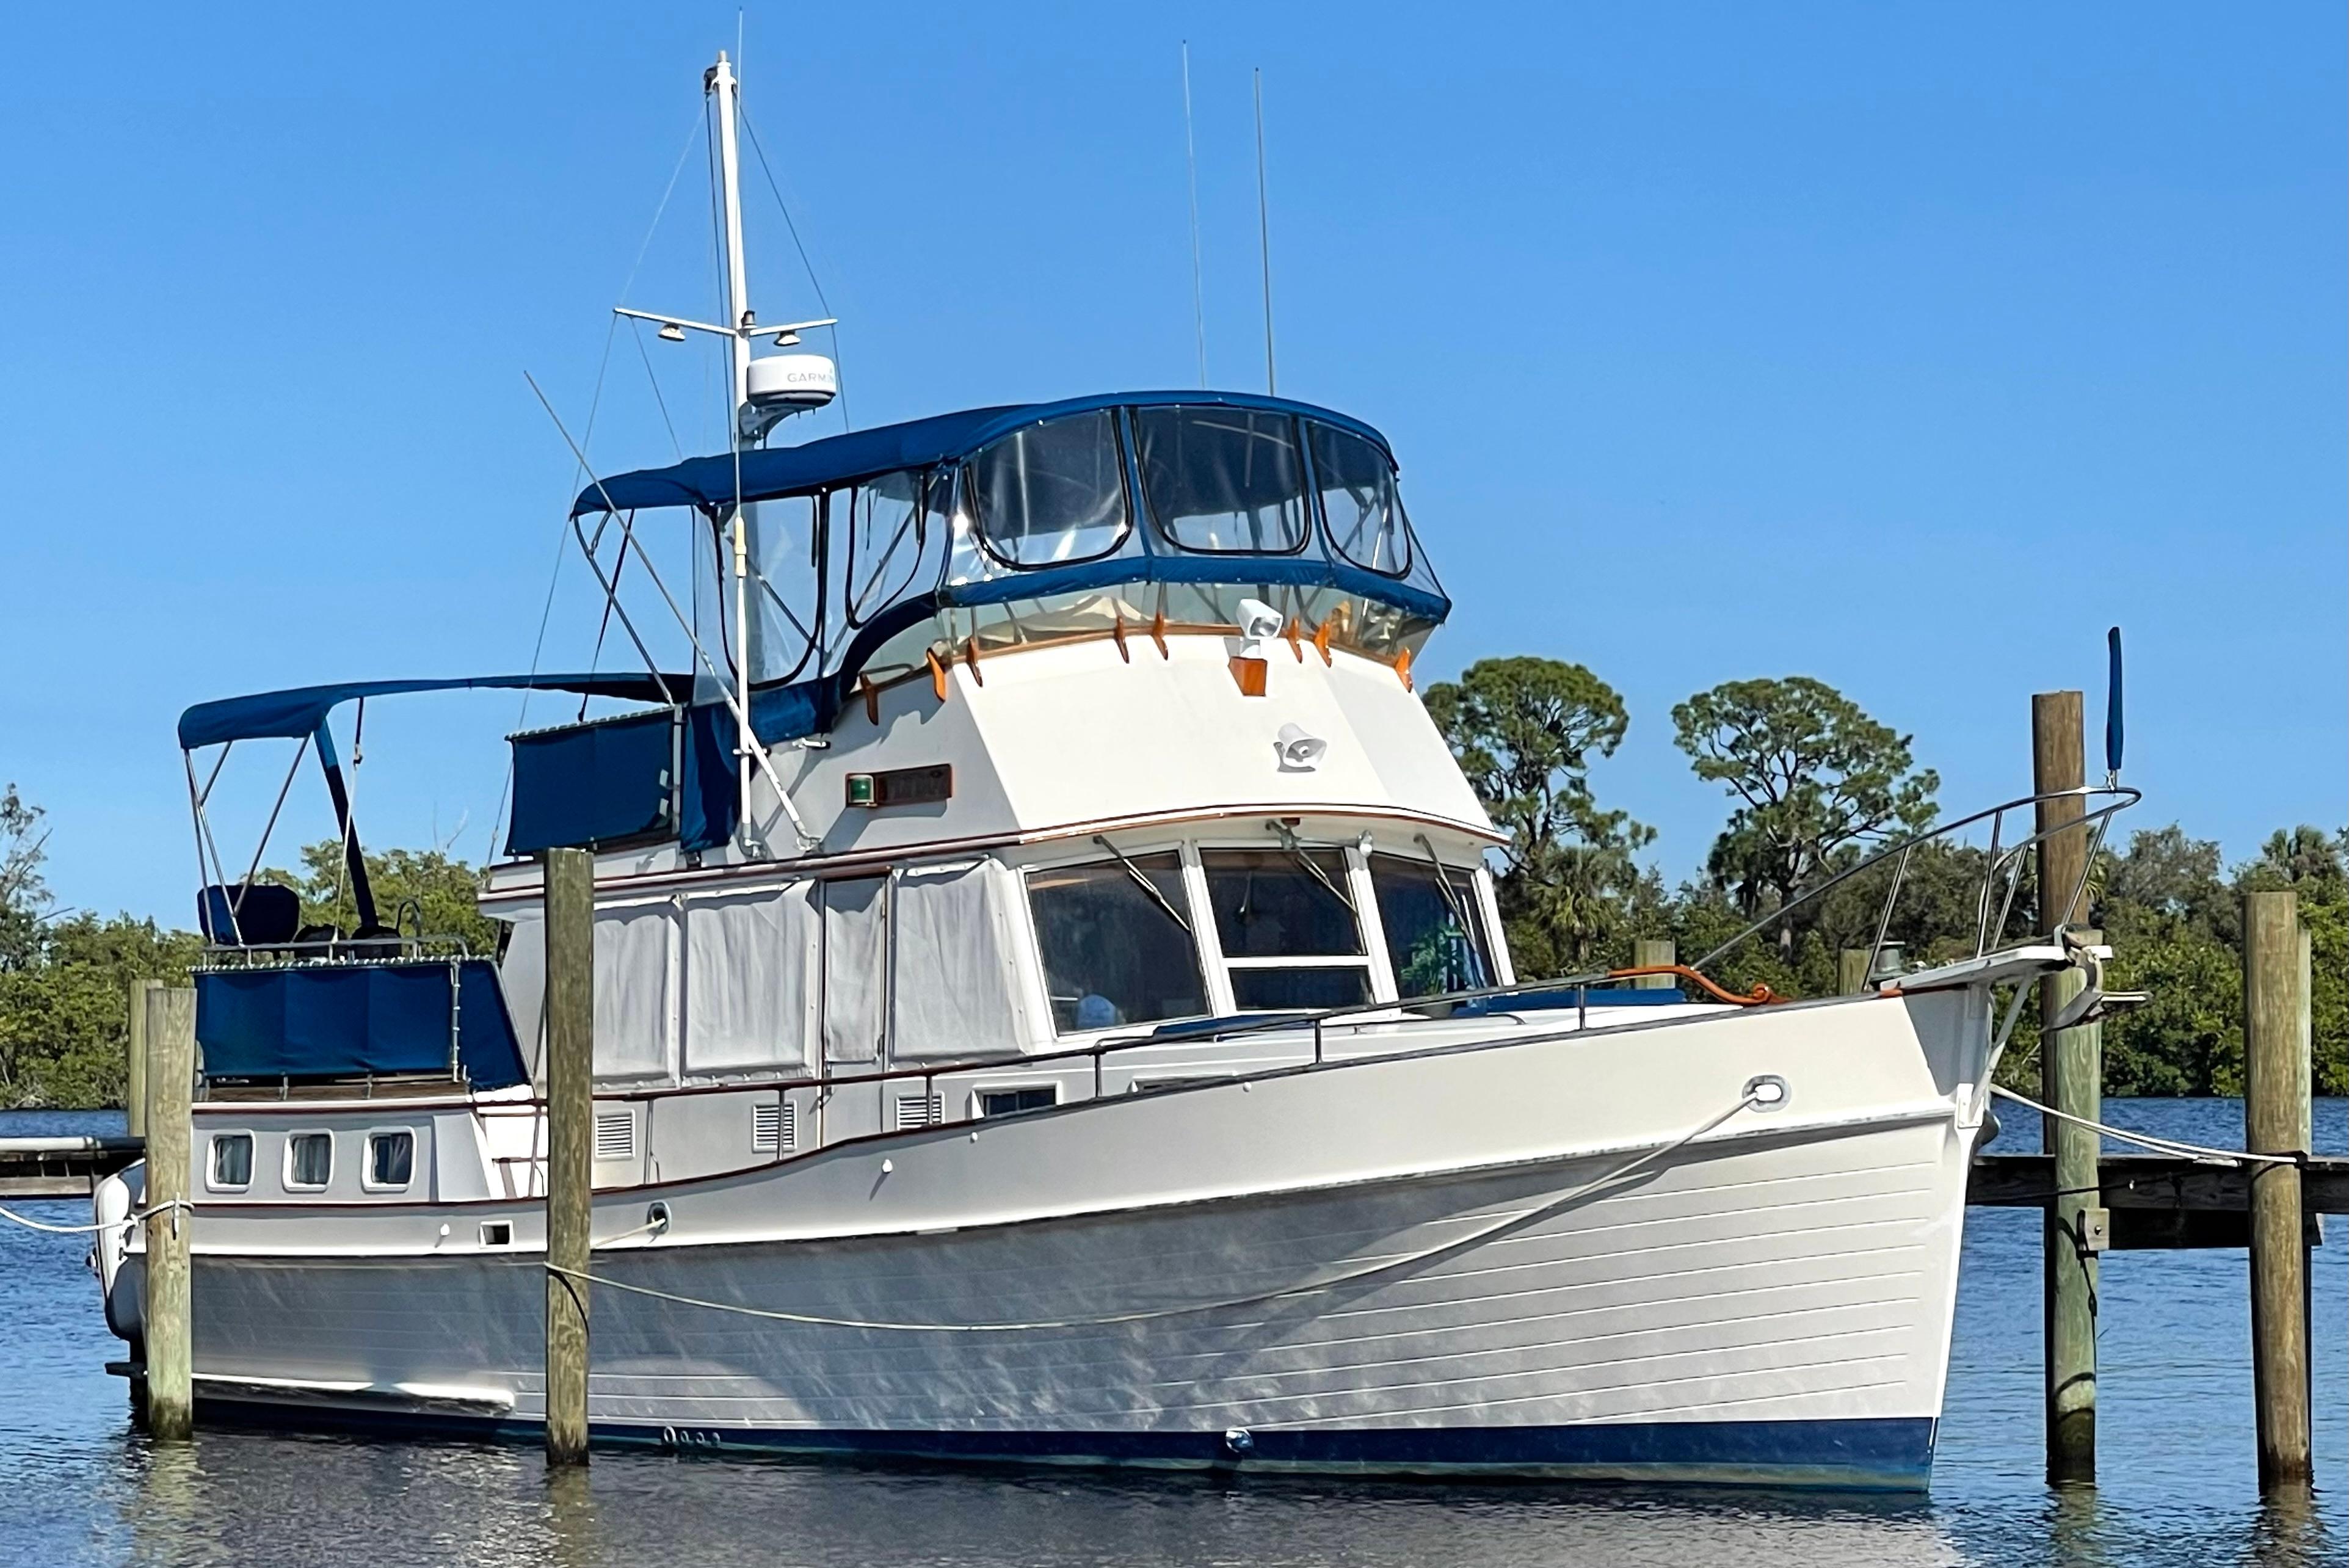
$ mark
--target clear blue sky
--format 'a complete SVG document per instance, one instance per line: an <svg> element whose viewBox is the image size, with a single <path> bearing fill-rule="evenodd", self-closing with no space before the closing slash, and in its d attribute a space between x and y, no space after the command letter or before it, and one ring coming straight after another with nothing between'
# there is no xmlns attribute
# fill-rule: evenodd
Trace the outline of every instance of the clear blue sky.
<svg viewBox="0 0 2349 1568"><path fill-rule="evenodd" d="M1459 607L1426 667L1524 651L1583 661L1625 693L1634 724L1597 788L1661 830L1657 861L1675 879L1699 864L1725 805L1670 746L1670 705L1722 678L1809 673L1909 733L1955 810L2027 788L2029 693L2101 682L2102 628L2121 622L2131 647L2131 762L2149 826L2175 818L2241 856L2275 825L2344 822L2349 561L2344 487L2344 26L2339 5L2068 6L1012 7L751 6L745 93L836 315L851 410L860 425L989 402L1195 380L1177 43L1193 47L1212 378L1261 386L1248 67L1266 69L1281 390L1358 413L1392 435L1417 522ZM50 811L51 884L65 903L189 919L193 866L173 717L196 699L327 678L516 669L531 665L573 466L522 374L583 428L615 304L709 308L708 211L698 151L628 279L699 105L698 72L737 29L730 5L196 8L120 5L12 12L0 60L0 449L11 486L0 600L0 773ZM369 716L361 826L379 844L449 837L478 861L498 804L512 697L379 705ZM616 340L592 449L599 468L666 461L671 451L634 343ZM818 307L753 165L754 300L767 320ZM710 400L692 351L651 344L688 447L710 442ZM595 609L574 558L555 593L543 665L585 657ZM289 826L316 837L326 817L305 779ZM256 820L277 777L256 765L242 777Z"/></svg>

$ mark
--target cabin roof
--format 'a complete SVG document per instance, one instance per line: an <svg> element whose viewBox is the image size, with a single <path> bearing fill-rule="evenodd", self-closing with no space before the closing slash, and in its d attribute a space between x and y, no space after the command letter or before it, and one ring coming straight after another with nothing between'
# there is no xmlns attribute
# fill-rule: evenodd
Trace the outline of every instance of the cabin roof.
<svg viewBox="0 0 2349 1568"><path fill-rule="evenodd" d="M709 511L736 503L812 493L892 472L959 460L1013 430L1041 419L1120 407L1218 406L1271 410L1302 415L1354 431L1376 442L1392 459L1392 448L1378 429L1341 413L1295 400L1245 393L1193 390L1113 393L1059 401L974 408L812 440L798 446L696 458L668 467L630 471L592 482L575 500L571 515L673 506L693 506Z"/></svg>

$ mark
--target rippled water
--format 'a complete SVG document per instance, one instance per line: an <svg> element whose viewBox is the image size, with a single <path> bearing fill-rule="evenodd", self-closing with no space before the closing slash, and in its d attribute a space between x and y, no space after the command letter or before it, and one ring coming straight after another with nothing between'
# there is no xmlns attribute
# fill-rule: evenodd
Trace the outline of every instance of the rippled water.
<svg viewBox="0 0 2349 1568"><path fill-rule="evenodd" d="M1695 1568L1845 1564L2341 1564L2349 1554L2349 1225L2335 1218L2313 1260L2319 1487L2313 1504L2261 1505L2254 1470L2245 1259L2241 1251L2113 1253L2105 1261L2100 1391L2101 1488L2052 1491L2042 1483L2036 1212L1978 1209L1970 1215L1951 1383L1930 1497L1899 1499L1564 1486L1459 1487L874 1469L615 1452L551 1483L534 1448L201 1432L190 1449L155 1449L130 1429L122 1384L101 1369L122 1348L104 1331L81 1241L0 1226L0 1562L760 1564L1445 1563L1465 1568L1617 1563ZM2107 1101L2116 1125L2240 1147L2239 1102ZM0 1134L119 1130L119 1118L5 1115ZM2318 1104L2319 1148L2349 1151L2349 1101ZM54 1221L87 1218L78 1202L13 1205ZM2001 1148L2028 1148L2031 1133L2012 1119Z"/></svg>

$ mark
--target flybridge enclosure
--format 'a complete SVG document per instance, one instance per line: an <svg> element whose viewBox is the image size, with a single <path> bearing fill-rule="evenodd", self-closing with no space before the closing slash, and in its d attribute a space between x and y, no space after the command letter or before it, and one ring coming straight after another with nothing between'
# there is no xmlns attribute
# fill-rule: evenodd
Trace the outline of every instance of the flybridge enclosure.
<svg viewBox="0 0 2349 1568"><path fill-rule="evenodd" d="M1150 392L968 410L782 448L713 457L602 479L580 493L573 515L685 506L706 520L704 570L719 575L731 557L730 525L740 509L752 574L743 634L716 617L701 630L706 651L732 671L748 659L751 727L769 744L830 730L863 675L881 679L919 667L933 648L1153 624L1232 625L1240 597L1261 598L1307 630L1327 626L1335 642L1388 656L1420 645L1450 609L1401 504L1392 454L1379 431L1344 415L1298 401L1236 393Z"/></svg>
<svg viewBox="0 0 2349 1568"><path fill-rule="evenodd" d="M682 709L662 708L511 736L513 770L512 804L506 851L511 855L528 855L553 847L609 848L676 835L678 825L684 772Z"/></svg>

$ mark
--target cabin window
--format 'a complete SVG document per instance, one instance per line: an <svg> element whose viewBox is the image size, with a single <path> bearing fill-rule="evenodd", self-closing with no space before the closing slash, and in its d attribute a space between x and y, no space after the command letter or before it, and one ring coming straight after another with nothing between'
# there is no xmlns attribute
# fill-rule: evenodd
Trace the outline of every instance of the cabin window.
<svg viewBox="0 0 2349 1568"><path fill-rule="evenodd" d="M993 555L1015 567L1040 567L1095 559L1115 550L1129 530L1129 514L1120 440L1113 411L1105 410L1039 422L990 445L970 460L968 473L981 538Z"/></svg>
<svg viewBox="0 0 2349 1568"><path fill-rule="evenodd" d="M1062 1034L1202 1015L1207 1011L1179 859L1169 852L1033 871L1027 876L1029 894L1056 1031Z"/></svg>
<svg viewBox="0 0 2349 1568"><path fill-rule="evenodd" d="M1186 550L1231 553L1287 553L1303 548L1307 529L1302 467L1291 418L1279 413L1219 407L1141 408L1133 416L1143 493L1157 526L1167 538Z"/></svg>
<svg viewBox="0 0 2349 1568"><path fill-rule="evenodd" d="M1352 433L1316 422L1309 423L1316 485L1331 541L1340 554L1352 563L1388 576L1401 577L1409 572L1412 562L1410 533L1389 458L1373 443Z"/></svg>
<svg viewBox="0 0 2349 1568"><path fill-rule="evenodd" d="M367 1187L377 1190L404 1189L411 1181L413 1168L414 1135L409 1130L371 1133L367 1140Z"/></svg>
<svg viewBox="0 0 2349 1568"><path fill-rule="evenodd" d="M254 1138L249 1132L214 1134L211 1139L208 1185L214 1190L243 1190L249 1186L252 1177Z"/></svg>
<svg viewBox="0 0 2349 1568"><path fill-rule="evenodd" d="M1050 1108L1058 1103L1057 1086L1044 1085L978 1091L977 1097L980 1118L997 1118Z"/></svg>
<svg viewBox="0 0 2349 1568"><path fill-rule="evenodd" d="M1345 857L1338 851L1297 849L1261 851L1207 850L1201 852L1216 930L1237 1006L1245 1010L1321 1009L1358 1005L1371 1000L1369 966L1350 892Z"/></svg>
<svg viewBox="0 0 2349 1568"><path fill-rule="evenodd" d="M923 473L905 469L861 482L847 499L848 525L846 614L849 625L861 625L893 603L909 586L923 558L927 539L927 520L922 504Z"/></svg>
<svg viewBox="0 0 2349 1568"><path fill-rule="evenodd" d="M333 1137L325 1131L291 1134L287 1142L285 1184L289 1190L320 1190L326 1186L331 1179L333 1161Z"/></svg>
<svg viewBox="0 0 2349 1568"><path fill-rule="evenodd" d="M1372 855L1368 862L1399 996L1408 999L1495 985L1495 969L1481 922L1475 912L1475 873L1397 856Z"/></svg>

